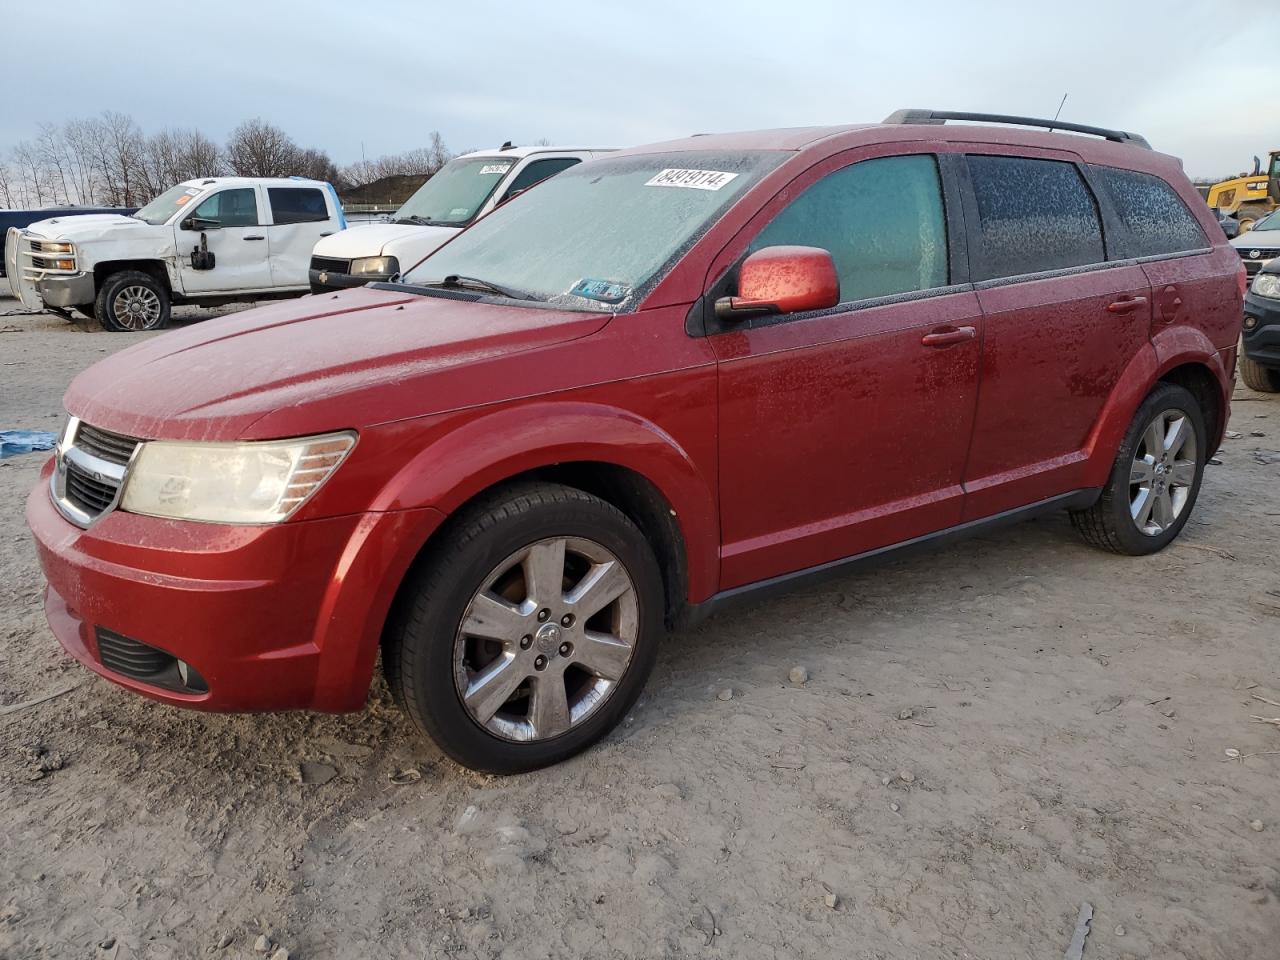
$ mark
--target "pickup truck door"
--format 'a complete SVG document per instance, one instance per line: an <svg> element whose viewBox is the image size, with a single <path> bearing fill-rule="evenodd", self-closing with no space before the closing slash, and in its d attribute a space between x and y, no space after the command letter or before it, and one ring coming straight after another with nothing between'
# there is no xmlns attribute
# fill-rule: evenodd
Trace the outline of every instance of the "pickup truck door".
<svg viewBox="0 0 1280 960"><path fill-rule="evenodd" d="M309 265L313 249L322 237L328 236L339 229L340 212L334 207L333 195L328 191L315 186L301 184L297 186L272 186L265 188L270 216L270 225L267 230L269 240L271 285L276 288L309 289Z"/></svg>
<svg viewBox="0 0 1280 960"><path fill-rule="evenodd" d="M198 295L271 289L272 284L265 212L259 187L227 187L210 194L200 200L192 211L185 213L174 225L180 279L185 295ZM202 239L213 258L213 267L198 270L193 264L192 254L202 246Z"/></svg>

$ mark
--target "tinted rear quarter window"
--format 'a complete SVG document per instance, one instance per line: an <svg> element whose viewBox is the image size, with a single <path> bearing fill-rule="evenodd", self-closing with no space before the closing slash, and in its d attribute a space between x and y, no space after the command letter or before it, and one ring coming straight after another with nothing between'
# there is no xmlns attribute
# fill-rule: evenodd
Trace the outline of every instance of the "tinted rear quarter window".
<svg viewBox="0 0 1280 960"><path fill-rule="evenodd" d="M1095 200L1074 164L1060 161L1006 156L970 155L967 159L977 203L981 252L974 279L999 278L1105 262L1105 255L1100 220Z"/></svg>
<svg viewBox="0 0 1280 960"><path fill-rule="evenodd" d="M550 158L532 161L514 177L506 192L507 196L519 191L525 190L547 178L581 162L579 158L568 157L566 158Z"/></svg>
<svg viewBox="0 0 1280 960"><path fill-rule="evenodd" d="M324 221L329 218L323 194L320 189L312 188L272 187L267 190L272 211L273 221L276 225Z"/></svg>
<svg viewBox="0 0 1280 960"><path fill-rule="evenodd" d="M1096 166L1091 168L1105 186L1120 218L1127 230L1129 236L1114 238L1112 258L1146 257L1203 249L1211 246L1193 215L1171 185L1154 175L1112 167Z"/></svg>

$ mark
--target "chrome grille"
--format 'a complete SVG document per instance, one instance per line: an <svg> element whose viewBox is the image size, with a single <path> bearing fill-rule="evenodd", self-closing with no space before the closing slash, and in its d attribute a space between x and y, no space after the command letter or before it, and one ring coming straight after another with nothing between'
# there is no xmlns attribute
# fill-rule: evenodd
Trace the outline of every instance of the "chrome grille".
<svg viewBox="0 0 1280 960"><path fill-rule="evenodd" d="M87 425L72 417L55 454L55 469L51 478L51 495L55 506L65 518L79 526L86 527L116 507L119 500L129 461L139 444L138 440Z"/></svg>
<svg viewBox="0 0 1280 960"><path fill-rule="evenodd" d="M128 463L138 442L134 439L94 427L82 422L79 426L75 438L75 445L111 462L123 465Z"/></svg>

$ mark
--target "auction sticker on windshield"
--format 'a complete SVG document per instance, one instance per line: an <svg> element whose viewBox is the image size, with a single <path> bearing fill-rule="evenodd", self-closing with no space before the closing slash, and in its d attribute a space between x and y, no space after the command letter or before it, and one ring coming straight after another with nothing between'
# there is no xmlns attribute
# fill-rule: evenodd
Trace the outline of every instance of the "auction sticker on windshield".
<svg viewBox="0 0 1280 960"><path fill-rule="evenodd" d="M706 170L668 168L661 171L644 184L646 186L673 187L717 191L737 177L738 173Z"/></svg>
<svg viewBox="0 0 1280 960"><path fill-rule="evenodd" d="M513 164L507 163L505 164L499 163L497 164L487 164L482 166L479 172L480 175L498 175L506 173Z"/></svg>

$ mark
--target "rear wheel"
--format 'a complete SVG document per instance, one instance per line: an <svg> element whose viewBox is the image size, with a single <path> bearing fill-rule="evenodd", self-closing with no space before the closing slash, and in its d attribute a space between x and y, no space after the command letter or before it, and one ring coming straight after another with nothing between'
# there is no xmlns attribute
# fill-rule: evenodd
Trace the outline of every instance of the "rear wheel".
<svg viewBox="0 0 1280 960"><path fill-rule="evenodd" d="M663 616L661 578L651 550L637 527L611 504L576 489L543 483L511 487L457 519L434 557L408 581L384 642L384 665L390 687L416 724L454 760L473 769L495 773L521 772L552 764L575 754L606 734L633 704L653 667Z"/></svg>
<svg viewBox="0 0 1280 960"><path fill-rule="evenodd" d="M1161 382L1139 408L1121 444L1109 480L1097 502L1086 510L1072 512L1073 524L1088 543L1118 553L1138 556L1159 551L1175 538L1186 524L1198 494L1207 457L1207 439L1203 414L1194 396L1182 386Z"/></svg>
<svg viewBox="0 0 1280 960"><path fill-rule="evenodd" d="M168 289L151 274L130 270L112 274L101 284L95 302L95 314L104 328L113 332L138 332L162 329L170 319L170 299Z"/></svg>
<svg viewBox="0 0 1280 960"><path fill-rule="evenodd" d="M1241 378L1248 387L1256 391L1270 393L1280 392L1280 371L1262 365L1250 359L1242 353L1239 359L1239 367Z"/></svg>

